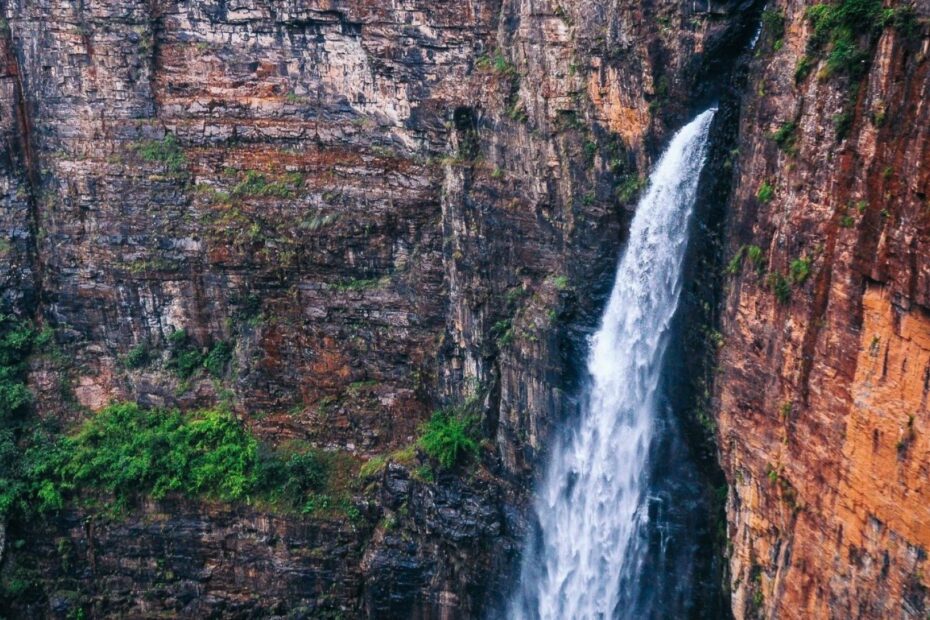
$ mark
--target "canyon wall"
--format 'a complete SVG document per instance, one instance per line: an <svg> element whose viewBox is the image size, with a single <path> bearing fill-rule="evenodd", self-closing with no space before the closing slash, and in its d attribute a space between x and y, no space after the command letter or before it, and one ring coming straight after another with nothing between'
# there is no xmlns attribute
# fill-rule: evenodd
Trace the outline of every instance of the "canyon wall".
<svg viewBox="0 0 930 620"><path fill-rule="evenodd" d="M850 13L837 19L841 25L858 20L851 39L800 2L782 1L770 5L743 101L736 177L729 218L730 281L726 293L716 394L721 457L731 488L728 511L734 613L739 617L794 618L925 618L930 608L927 553L930 542L930 454L928 396L930 367L930 74L927 2L886 7L846 1Z"/></svg>
<svg viewBox="0 0 930 620"><path fill-rule="evenodd" d="M70 506L37 521L8 523L2 569L5 605L13 615L65 617L164 614L194 616L268 614L321 617L476 617L503 598L526 525L525 508L552 424L573 411L577 360L607 292L633 204L652 159L670 132L719 93L734 55L749 40L756 17L749 5L541 1L191 0L2 0L0 28L0 274L5 312L30 319L51 334L51 344L29 360L35 416L65 432L111 402L132 400L149 407L226 407L258 438L273 445L297 439L339 457L352 477L350 515L294 515L178 498L145 502L118 516ZM476 400L485 439L478 464L424 476L425 457L394 459L434 409ZM190 353L229 352L219 372L180 374L171 366L176 345ZM372 476L358 474L359 465L379 456L389 462Z"/></svg>
<svg viewBox="0 0 930 620"><path fill-rule="evenodd" d="M701 338L720 345L703 422L715 430L729 489L727 514L733 607L736 617L926 617L927 587L930 339L930 133L927 2L878 14L865 1L866 25L857 23L852 55L836 60L838 30L792 0L767 6L760 37L741 82L728 75L758 22L757 4L504 0L441 1L285 0L0 0L0 288L3 310L49 328L54 346L29 360L35 416L66 431L114 400L187 409L223 405L266 443L300 440L340 457L351 475L352 516L279 514L266 509L176 498L145 502L118 518L72 506L35 522L10 524L0 532L3 584L19 583L17 596L2 599L12 614L57 617L155 614L383 617L476 617L502 600L527 526L526 505L553 425L574 412L579 358L603 304L642 179L665 139L692 114L720 96L722 125L711 164L727 205L724 265L696 255L689 271L698 279L703 266L726 272L719 335L701 329ZM434 409L473 401L480 413L484 440L478 463L424 477L425 456L394 460ZM170 367L172 335L182 330L198 352L228 346L231 359L219 375L180 376ZM686 290L685 311L711 318L712 276ZM358 475L359 465L382 456L389 463L372 475ZM139 350L147 362L126 363Z"/></svg>

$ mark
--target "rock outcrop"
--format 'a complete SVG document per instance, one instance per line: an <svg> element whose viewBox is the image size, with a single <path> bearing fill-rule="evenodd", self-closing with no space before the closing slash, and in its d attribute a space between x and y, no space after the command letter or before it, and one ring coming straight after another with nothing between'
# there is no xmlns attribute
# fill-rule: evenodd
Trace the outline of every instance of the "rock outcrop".
<svg viewBox="0 0 930 620"><path fill-rule="evenodd" d="M727 292L717 390L720 450L731 488L728 509L734 611L737 617L798 618L925 618L929 610L927 557L930 529L928 374L930 370L930 285L927 256L930 249L930 72L926 2L882 8L879 3L837 3L868 16L854 31L852 59L843 64L836 42L818 45L817 37L831 36L829 25L815 29L816 16L805 3L788 1L771 5L753 64L741 122L736 184L730 210L731 282Z"/></svg>

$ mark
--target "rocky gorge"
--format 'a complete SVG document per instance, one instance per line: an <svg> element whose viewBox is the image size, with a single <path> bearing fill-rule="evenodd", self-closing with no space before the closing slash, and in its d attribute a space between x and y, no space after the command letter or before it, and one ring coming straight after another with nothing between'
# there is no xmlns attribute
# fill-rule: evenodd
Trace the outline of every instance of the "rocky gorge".
<svg viewBox="0 0 930 620"><path fill-rule="evenodd" d="M712 133L669 368L675 380L675 420L702 510L702 599L691 615L780 618L927 617L930 446L928 442L930 177L930 4L744 2L440 0L0 0L0 277L4 317L32 325L37 336L21 362L30 402L16 409L11 445L28 450L34 428L66 436L113 403L133 402L146 409L223 409L268 450L307 449L327 464L327 479L304 511L249 497L242 502L182 493L142 494L120 510L108 510L105 490L78 487L66 501L29 519L10 510L0 531L0 613L12 617L218 617L473 618L501 613L533 524L528 507L556 428L578 412L579 363L604 305L647 172L674 131L714 101L720 107ZM423 430L435 411L468 411L476 444L471 458L445 465L422 447Z"/></svg>

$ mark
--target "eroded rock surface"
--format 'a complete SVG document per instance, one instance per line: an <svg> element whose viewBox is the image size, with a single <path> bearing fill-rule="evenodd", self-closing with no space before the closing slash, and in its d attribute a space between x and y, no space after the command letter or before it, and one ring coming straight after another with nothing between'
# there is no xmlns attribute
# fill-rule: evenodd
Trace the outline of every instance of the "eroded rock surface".
<svg viewBox="0 0 930 620"><path fill-rule="evenodd" d="M727 295L718 386L721 453L731 487L729 507L733 604L737 617L817 618L924 618L929 610L927 556L930 531L927 432L930 424L927 406L930 219L930 129L927 3L917 3L905 21L878 26L858 80L849 66L831 72L825 55L811 55L807 44L814 33L803 2L780 2L770 8L784 16L784 33L763 32L742 117L737 185L731 205L731 255L756 245L755 257L738 263ZM869 28L863 28L856 42L864 45ZM798 70L806 53L809 69Z"/></svg>
<svg viewBox="0 0 930 620"><path fill-rule="evenodd" d="M481 465L428 482L395 464L356 502L363 508L356 524L188 502L147 505L114 521L72 511L10 531L4 570L25 569L31 587L17 612L36 615L241 614L475 617L506 593L501 580L518 552L532 476L553 423L572 411L573 367L606 293L639 182L668 132L716 94L733 51L748 39L754 15L736 2L713 4L515 1L448 2L133 0L5 0L0 3L0 222L0 279L9 308L53 329L58 354L35 356L30 377L38 416L67 428L114 399L187 408L226 403L258 436L272 444L297 438L361 461L409 445L433 408L480 396L485 443ZM198 351L229 343L233 360L218 379L201 372L186 380L167 368L171 334L183 328ZM125 360L142 346L152 361L132 369Z"/></svg>

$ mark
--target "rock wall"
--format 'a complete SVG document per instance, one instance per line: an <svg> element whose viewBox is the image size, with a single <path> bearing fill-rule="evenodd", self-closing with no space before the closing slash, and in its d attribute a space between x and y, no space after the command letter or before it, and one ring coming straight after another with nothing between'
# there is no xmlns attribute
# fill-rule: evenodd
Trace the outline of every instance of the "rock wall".
<svg viewBox="0 0 930 620"><path fill-rule="evenodd" d="M818 55L810 40L817 36L805 2L772 3L752 66L741 121L736 184L730 210L731 280L727 291L717 388L720 451L731 489L728 510L734 612L739 617L794 618L925 618L930 608L927 551L930 544L928 410L930 266L930 74L927 2L917 2L911 11L895 4L874 27L857 28L854 41L865 53L851 65L831 67L827 49Z"/></svg>
<svg viewBox="0 0 930 620"><path fill-rule="evenodd" d="M457 2L325 0L296 3L282 0L1 0L0 5L0 222L0 280L6 309L53 329L56 353L33 358L31 377L38 417L67 429L114 399L187 408L223 403L266 442L301 439L359 462L407 446L434 407L479 397L486 441L480 465L429 481L394 463L354 498L361 514L354 523L177 500L143 506L118 520L70 509L43 522L10 525L2 572L21 587L11 613L38 616L328 614L355 617L476 617L506 594L506 575L520 547L531 483L551 426L574 409L575 361L599 312L642 178L668 132L715 96L726 79L731 54L747 41L756 18L749 5L488 0ZM180 377L169 368L171 334L183 329L197 351L229 343L233 361L220 377ZM149 363L129 364L133 351L146 351Z"/></svg>

